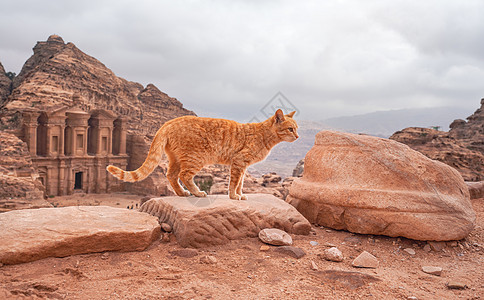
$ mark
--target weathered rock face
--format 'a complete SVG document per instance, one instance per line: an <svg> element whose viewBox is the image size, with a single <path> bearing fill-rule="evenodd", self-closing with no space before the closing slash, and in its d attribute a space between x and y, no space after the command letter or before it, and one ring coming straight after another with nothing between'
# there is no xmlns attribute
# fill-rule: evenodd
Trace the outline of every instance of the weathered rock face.
<svg viewBox="0 0 484 300"><path fill-rule="evenodd" d="M54 35L44 42L38 42L33 49L34 53L27 61L19 74L14 80L14 89L8 99L7 109L11 111L29 109L48 109L62 105L78 107L85 111L96 109L107 109L128 117L128 132L133 133L154 134L165 121L183 115L195 115L191 111L184 109L181 103L161 92L153 85L148 85L145 89L140 83L130 82L117 76L98 60L84 53L71 43L65 43L61 37Z"/></svg>
<svg viewBox="0 0 484 300"><path fill-rule="evenodd" d="M12 204L10 200L17 198L30 199L43 199L43 186L37 179L39 176L32 166L32 162L26 144L14 135L0 130L0 211L10 209Z"/></svg>
<svg viewBox="0 0 484 300"><path fill-rule="evenodd" d="M453 167L458 170L466 181L480 181L484 180L484 99L482 99L480 108L472 115L467 118L467 122L463 120L455 120L450 126L450 132L445 132L424 128L417 128L413 127L404 129L393 134L390 139L403 143L433 159L443 162Z"/></svg>
<svg viewBox="0 0 484 300"><path fill-rule="evenodd" d="M3 105L11 91L12 83L12 81L6 75L5 70L3 66L0 61L0 109Z"/></svg>
<svg viewBox="0 0 484 300"><path fill-rule="evenodd" d="M156 239L160 237L160 226L156 218L146 214L130 210L100 206L95 207L87 206L77 207L49 208L22 210L13 211L0 214L0 241L0 263L7 264L14 264L28 262L48 257L63 257L71 255L109 251L140 251L145 249Z"/></svg>
<svg viewBox="0 0 484 300"><path fill-rule="evenodd" d="M139 210L158 217L160 223L166 223L171 226L179 244L184 247L191 247L198 248L206 246L224 244L232 240L248 237L257 237L261 230L267 228L277 228L293 234L309 234L310 224L296 209L283 201L271 195L257 194L250 194L247 201L237 201L231 200L225 195L210 195L204 198L188 197L171 197L155 198L145 202Z"/></svg>
<svg viewBox="0 0 484 300"><path fill-rule="evenodd" d="M407 146L394 141L367 136L327 131L322 131L316 135L315 146L306 154L304 176L300 179L296 179L290 189L287 201L296 207L310 222L337 229L345 229L355 233L400 236L418 240L452 240L464 238L473 228L475 214L471 206L468 189L459 173L452 168L440 162L429 159L420 153L411 149Z"/></svg>

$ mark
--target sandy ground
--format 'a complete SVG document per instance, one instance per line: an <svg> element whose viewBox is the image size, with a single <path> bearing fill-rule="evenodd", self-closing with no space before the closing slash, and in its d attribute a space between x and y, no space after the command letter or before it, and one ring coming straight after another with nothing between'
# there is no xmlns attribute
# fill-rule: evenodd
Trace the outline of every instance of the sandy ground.
<svg viewBox="0 0 484 300"><path fill-rule="evenodd" d="M293 236L294 246L302 248L307 254L299 259L276 252L274 245L267 251L260 251L262 243L256 238L231 242L227 245L195 250L184 250L177 244L174 236L166 234L165 238L154 243L146 251L123 253L115 252L80 255L63 258L50 258L18 265L8 265L0 267L0 299L33 299L37 298L54 299L482 299L484 295L484 199L474 199L473 204L478 216L476 227L469 237L462 241L447 243L442 251L427 251L423 248L428 243L400 238L352 234L348 232L315 227L309 236ZM140 200L139 196L123 194L107 195L78 195L62 198L51 198L50 202L66 205L107 205L118 207L134 206ZM378 258L380 265L377 269L357 269L351 266L352 260L365 249ZM319 255L332 244L343 252L345 259L340 263L325 261ZM421 270L421 266L437 266L443 268L442 276L428 275ZM453 281L458 281L468 286L461 290L448 289L447 284ZM416 253L412 255L405 252L404 248L412 248ZM204 263L208 255L213 259L210 263ZM317 271L312 268L312 262L317 266Z"/></svg>

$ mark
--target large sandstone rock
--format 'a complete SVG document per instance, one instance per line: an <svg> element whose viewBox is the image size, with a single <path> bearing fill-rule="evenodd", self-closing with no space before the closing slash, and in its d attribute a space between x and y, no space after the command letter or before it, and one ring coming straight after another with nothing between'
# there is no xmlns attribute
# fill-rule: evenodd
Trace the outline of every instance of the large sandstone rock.
<svg viewBox="0 0 484 300"><path fill-rule="evenodd" d="M109 251L140 251L148 247L160 234L160 226L156 218L146 214L130 210L100 206L95 207L87 206L51 208L32 209L12 211L0 214L0 263L7 264L12 264L28 262L48 257L63 257L71 255Z"/></svg>
<svg viewBox="0 0 484 300"><path fill-rule="evenodd" d="M6 100L11 91L12 82L9 77L7 77L5 70L3 66L0 61L0 108L3 107L3 104Z"/></svg>
<svg viewBox="0 0 484 300"><path fill-rule="evenodd" d="M327 131L323 131L317 134L314 147L307 153L305 160L305 168L303 177L294 181L287 201L293 205L311 222L337 229L345 229L355 233L400 236L418 240L436 240L440 241L462 239L474 228L475 214L471 206L468 189L459 173L452 168L440 162L431 160L420 153L411 149L407 146L391 140L367 136Z"/></svg>
<svg viewBox="0 0 484 300"><path fill-rule="evenodd" d="M169 197L155 198L145 202L139 210L159 217L159 222L171 225L178 242L181 246L198 248L206 246L224 244L232 240L258 236L259 231L266 228L277 228L293 234L309 234L310 224L294 207L271 195L259 194L248 194L248 201L237 201L229 199L227 195L210 195L204 198L188 197Z"/></svg>

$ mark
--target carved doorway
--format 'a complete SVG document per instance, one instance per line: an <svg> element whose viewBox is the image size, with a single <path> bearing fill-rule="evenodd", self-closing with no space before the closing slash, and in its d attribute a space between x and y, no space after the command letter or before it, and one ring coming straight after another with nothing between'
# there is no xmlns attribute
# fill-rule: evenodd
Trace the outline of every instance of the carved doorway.
<svg viewBox="0 0 484 300"><path fill-rule="evenodd" d="M82 190L83 172L76 172L75 175L75 181L74 190Z"/></svg>

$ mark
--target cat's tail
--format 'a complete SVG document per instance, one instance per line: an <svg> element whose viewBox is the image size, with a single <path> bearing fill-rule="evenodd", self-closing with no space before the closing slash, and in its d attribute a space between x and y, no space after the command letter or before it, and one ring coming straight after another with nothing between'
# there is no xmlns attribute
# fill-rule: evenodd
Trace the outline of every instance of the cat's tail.
<svg viewBox="0 0 484 300"><path fill-rule="evenodd" d="M110 173L115 177L126 182L135 182L140 181L144 179L150 175L159 164L163 154L166 143L166 139L162 137L161 130L155 135L152 143L147 157L141 167L133 171L125 171L115 166L111 165L107 166L106 170Z"/></svg>

